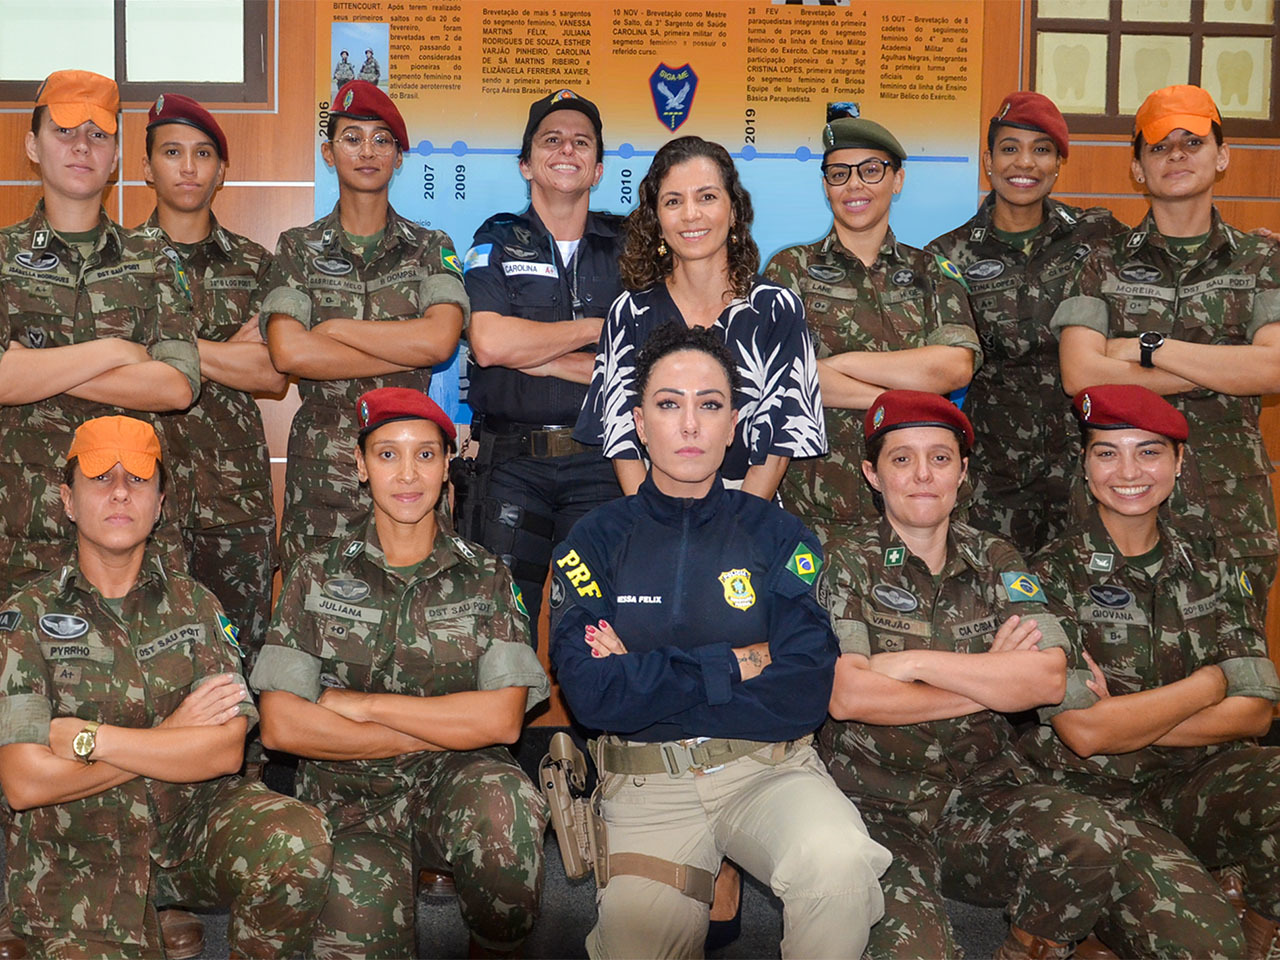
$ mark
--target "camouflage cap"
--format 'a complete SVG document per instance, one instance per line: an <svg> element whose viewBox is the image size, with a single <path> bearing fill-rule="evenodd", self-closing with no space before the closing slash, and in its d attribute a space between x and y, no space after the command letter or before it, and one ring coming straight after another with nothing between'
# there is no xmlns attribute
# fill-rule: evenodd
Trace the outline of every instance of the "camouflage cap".
<svg viewBox="0 0 1280 960"><path fill-rule="evenodd" d="M827 122L823 134L824 157L836 150L851 148L878 149L883 150L896 159L899 165L907 159L906 151L894 135L882 125L864 118L841 117Z"/></svg>
<svg viewBox="0 0 1280 960"><path fill-rule="evenodd" d="M108 472L118 463L135 476L148 479L155 473L156 465L162 458L160 443L152 424L127 416L110 416L92 419L81 424L76 430L72 444L67 456L68 462L78 458L81 472L88 478L96 477Z"/></svg>
<svg viewBox="0 0 1280 960"><path fill-rule="evenodd" d="M120 108L119 91L115 80L93 72L81 70L61 70L50 74L38 90L35 105L48 107L51 118L59 127L74 128L90 120L108 134L115 134L118 126L117 117Z"/></svg>
<svg viewBox="0 0 1280 960"><path fill-rule="evenodd" d="M970 447L974 442L973 427L965 414L945 397L927 392L907 390L890 390L879 395L864 417L864 435L868 442L889 431L914 427L940 427L951 430L964 437Z"/></svg>
<svg viewBox="0 0 1280 960"><path fill-rule="evenodd" d="M1145 387L1131 384L1107 384L1085 388L1074 397L1073 406L1080 421L1088 427L1102 429L1138 429L1162 435L1174 441L1185 442L1189 435L1189 427L1185 416L1162 397Z"/></svg>
<svg viewBox="0 0 1280 960"><path fill-rule="evenodd" d="M149 111L147 127L148 130L161 125L173 123L185 124L199 130L209 136L214 142L221 160L228 160L228 148L226 136L214 117L196 100L180 94L166 93L159 96Z"/></svg>
<svg viewBox="0 0 1280 960"><path fill-rule="evenodd" d="M368 121L379 120L387 126L402 151L410 150L408 134L404 119L391 98L374 84L364 80L350 80L340 88L334 99L330 115Z"/></svg>

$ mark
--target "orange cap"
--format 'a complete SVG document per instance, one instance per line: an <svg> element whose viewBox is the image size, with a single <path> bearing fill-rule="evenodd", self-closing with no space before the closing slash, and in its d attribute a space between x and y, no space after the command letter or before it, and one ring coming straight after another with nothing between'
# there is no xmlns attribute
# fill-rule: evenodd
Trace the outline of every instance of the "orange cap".
<svg viewBox="0 0 1280 960"><path fill-rule="evenodd" d="M1144 101L1137 112L1134 123L1134 138L1140 133L1148 144L1159 143L1174 130L1180 128L1199 136L1210 134L1212 121L1221 124L1221 116L1211 96L1202 87L1191 85L1173 85L1154 91Z"/></svg>
<svg viewBox="0 0 1280 960"><path fill-rule="evenodd" d="M81 471L87 477L97 477L111 470L116 463L121 463L128 472L138 477L149 479L155 472L157 463L162 459L160 443L153 427L150 423L126 416L107 416L86 421L77 428L67 459L78 458Z"/></svg>
<svg viewBox="0 0 1280 960"><path fill-rule="evenodd" d="M120 106L118 87L113 79L89 71L79 70L60 70L49 75L39 89L35 103L36 107L47 106L54 122L60 127L74 128L90 120L109 135L117 132L117 116Z"/></svg>

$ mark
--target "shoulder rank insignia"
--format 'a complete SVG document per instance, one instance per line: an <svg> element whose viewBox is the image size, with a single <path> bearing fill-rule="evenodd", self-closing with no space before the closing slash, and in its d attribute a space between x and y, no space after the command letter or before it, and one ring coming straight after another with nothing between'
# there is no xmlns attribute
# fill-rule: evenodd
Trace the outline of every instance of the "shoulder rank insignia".
<svg viewBox="0 0 1280 960"><path fill-rule="evenodd" d="M744 568L738 568L721 573L718 578L723 587L725 600L727 604L736 609L745 611L755 604L756 597L751 581L750 572ZM812 583L812 575L805 582Z"/></svg>
<svg viewBox="0 0 1280 960"><path fill-rule="evenodd" d="M1001 580L1010 602L1031 601L1042 602L1044 598L1043 592L1037 577L1029 573L1017 572L1001 572Z"/></svg>
<svg viewBox="0 0 1280 960"><path fill-rule="evenodd" d="M244 657L244 651L239 642L239 630L233 624L223 613L219 612L217 618L219 630L224 638L236 651L239 656Z"/></svg>
<svg viewBox="0 0 1280 960"><path fill-rule="evenodd" d="M813 551L802 542L798 543L785 567L807 584L812 586L822 565L822 561L814 555Z"/></svg>

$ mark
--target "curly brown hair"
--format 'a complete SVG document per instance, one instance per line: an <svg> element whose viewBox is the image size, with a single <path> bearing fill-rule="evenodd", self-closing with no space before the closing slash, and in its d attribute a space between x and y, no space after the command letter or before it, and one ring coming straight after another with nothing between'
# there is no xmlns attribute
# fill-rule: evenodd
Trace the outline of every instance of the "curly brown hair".
<svg viewBox="0 0 1280 960"><path fill-rule="evenodd" d="M684 136L670 141L658 150L647 173L639 185L637 206L626 218L626 242L619 264L622 283L627 290L636 291L652 287L670 275L674 266L671 252L659 253L660 233L657 214L658 198L661 185L673 167L700 157L710 159L719 169L723 186L729 194L734 221L727 244L730 290L735 297L744 297L749 293L760 264L759 251L751 235L753 208L749 193L743 187L731 157L722 145L694 136Z"/></svg>

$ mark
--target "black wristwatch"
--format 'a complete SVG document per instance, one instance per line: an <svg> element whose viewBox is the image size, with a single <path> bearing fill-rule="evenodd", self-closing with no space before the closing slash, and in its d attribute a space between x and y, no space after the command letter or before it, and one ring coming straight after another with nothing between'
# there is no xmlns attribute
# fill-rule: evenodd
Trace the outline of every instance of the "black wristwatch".
<svg viewBox="0 0 1280 960"><path fill-rule="evenodd" d="M1146 331L1139 335L1140 355L1140 366L1153 369L1154 365L1152 358L1154 351L1165 343L1165 336L1155 331Z"/></svg>

